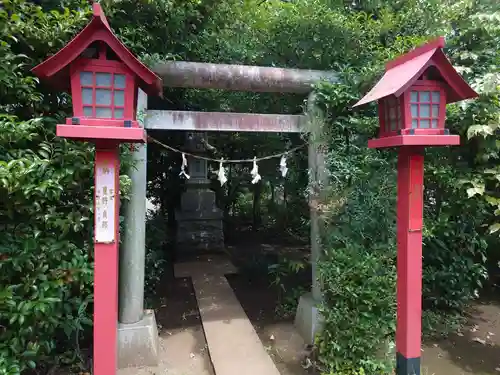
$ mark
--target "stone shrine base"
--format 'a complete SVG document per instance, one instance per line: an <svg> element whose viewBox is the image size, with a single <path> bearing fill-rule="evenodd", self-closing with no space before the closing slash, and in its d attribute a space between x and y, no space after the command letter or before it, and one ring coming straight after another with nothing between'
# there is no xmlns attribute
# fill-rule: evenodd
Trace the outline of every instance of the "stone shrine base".
<svg viewBox="0 0 500 375"><path fill-rule="evenodd" d="M178 214L177 245L178 252L185 254L201 254L209 252L223 252L225 248L222 221L218 216L214 218L207 215L204 217L199 218L189 217L191 215L182 214Z"/></svg>
<svg viewBox="0 0 500 375"><path fill-rule="evenodd" d="M321 331L321 318L317 306L318 302L313 299L312 293L306 293L300 297L295 319L294 324L297 330L307 344L314 344L315 335Z"/></svg>
<svg viewBox="0 0 500 375"><path fill-rule="evenodd" d="M158 366L158 354L159 350L158 345L159 340L157 327L154 312L151 310L146 311L142 320L136 323L130 324L118 323L118 369L130 367L149 366Z"/></svg>
<svg viewBox="0 0 500 375"><path fill-rule="evenodd" d="M181 199L181 209L176 212L176 218L178 226L176 243L177 251L177 255L184 256L190 254L201 254L211 252L223 252L225 249L223 227L223 212L215 205L215 193L207 188L205 184L192 184L183 195Z"/></svg>

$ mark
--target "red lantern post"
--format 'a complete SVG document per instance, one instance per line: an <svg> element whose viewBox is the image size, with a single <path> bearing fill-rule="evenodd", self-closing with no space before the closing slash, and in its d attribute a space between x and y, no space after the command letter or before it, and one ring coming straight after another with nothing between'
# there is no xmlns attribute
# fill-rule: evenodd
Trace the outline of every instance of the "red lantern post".
<svg viewBox="0 0 500 375"><path fill-rule="evenodd" d="M108 375L116 373L117 355L118 264L119 228L119 143L140 143L146 140L145 132L136 121L136 109L137 95L139 87L151 95L161 95L162 89L161 80L132 54L113 33L99 4L93 3L93 17L86 27L61 50L34 68L33 73L48 83L59 89L71 92L73 104L73 117L66 120L66 124L57 125L57 136L80 141L94 142L96 146L95 162L94 231L94 355L93 362L95 375Z"/></svg>
<svg viewBox="0 0 500 375"><path fill-rule="evenodd" d="M397 210L397 319L396 342L397 355L396 362L396 375L420 375L422 296L422 249L424 146L458 145L460 141L459 136L449 134L449 130L445 128L445 118L446 104L478 96L455 70L443 52L444 38L438 38L388 63L383 77L354 107L377 101L380 126L378 138L369 141L368 146L372 148L400 147L398 157Z"/></svg>

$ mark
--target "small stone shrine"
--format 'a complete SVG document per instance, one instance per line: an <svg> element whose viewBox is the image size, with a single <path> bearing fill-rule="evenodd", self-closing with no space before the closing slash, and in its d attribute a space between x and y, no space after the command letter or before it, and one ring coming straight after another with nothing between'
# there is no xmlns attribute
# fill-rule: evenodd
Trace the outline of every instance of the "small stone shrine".
<svg viewBox="0 0 500 375"><path fill-rule="evenodd" d="M205 252L218 252L223 250L224 246L223 221L222 223L223 213L216 205L215 196L215 192L209 189L210 182L208 178L208 168L207 161L197 158L187 156L188 164L187 174L191 177L187 180L187 189L183 194L181 198L181 207L176 213L176 218L178 226L177 237L177 252L179 255L198 254ZM202 156L206 149L202 141L206 139L206 133L196 132L186 132L185 152L191 153Z"/></svg>

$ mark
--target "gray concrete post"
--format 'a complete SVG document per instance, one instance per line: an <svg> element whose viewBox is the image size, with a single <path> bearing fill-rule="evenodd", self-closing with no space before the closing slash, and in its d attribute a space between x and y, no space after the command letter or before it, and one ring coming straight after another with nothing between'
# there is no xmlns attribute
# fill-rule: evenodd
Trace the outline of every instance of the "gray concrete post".
<svg viewBox="0 0 500 375"><path fill-rule="evenodd" d="M328 176L326 166L326 155L322 149L323 145L322 116L321 112L315 104L315 95L312 91L308 98L308 117L310 129L308 155L310 179L310 225L311 247L312 281L312 295L314 300L318 302L322 300L321 286L318 277L318 269L317 264L319 260L321 252L321 209L318 205L324 204L324 194L326 186L328 182Z"/></svg>
<svg viewBox="0 0 500 375"><path fill-rule="evenodd" d="M295 319L295 326L307 343L312 344L316 333L321 329L321 320L317 307L322 299L321 287L318 277L318 263L321 253L321 221L320 206L324 198L324 190L328 181L328 177L326 168L325 155L322 149L322 122L321 113L315 104L315 95L313 91L309 96L307 108L309 139L308 155L309 173L309 189L311 250L311 254L310 258L312 269L312 291L300 297Z"/></svg>
<svg viewBox="0 0 500 375"><path fill-rule="evenodd" d="M146 216L147 152L147 144L136 144L131 155L136 165L128 172L131 179L131 196L125 207L125 231L119 259L120 268L118 330L118 368L145 366L156 366L158 362L158 331L153 311L144 311L144 296ZM143 90L138 90L137 117L140 124L144 126L143 120L147 109L147 97Z"/></svg>
<svg viewBox="0 0 500 375"><path fill-rule="evenodd" d="M120 257L119 317L119 322L127 324L139 322L142 318L144 313L144 304L145 246L146 196L147 144L135 144L132 156L135 166L127 173L131 179L131 190L130 199L125 205L125 228ZM139 90L137 111L145 111L147 107L147 97L145 93Z"/></svg>

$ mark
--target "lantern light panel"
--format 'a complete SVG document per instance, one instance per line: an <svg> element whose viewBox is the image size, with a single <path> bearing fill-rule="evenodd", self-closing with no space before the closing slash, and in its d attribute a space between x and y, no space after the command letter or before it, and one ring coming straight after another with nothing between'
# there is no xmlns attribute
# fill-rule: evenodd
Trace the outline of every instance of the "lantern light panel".
<svg viewBox="0 0 500 375"><path fill-rule="evenodd" d="M81 58L71 66L71 87L73 102L74 116L80 118L88 118L122 120L135 120L135 98L136 86L133 74L123 63L113 60L108 60L103 52L104 56L97 59ZM107 46L102 46L103 50Z"/></svg>

